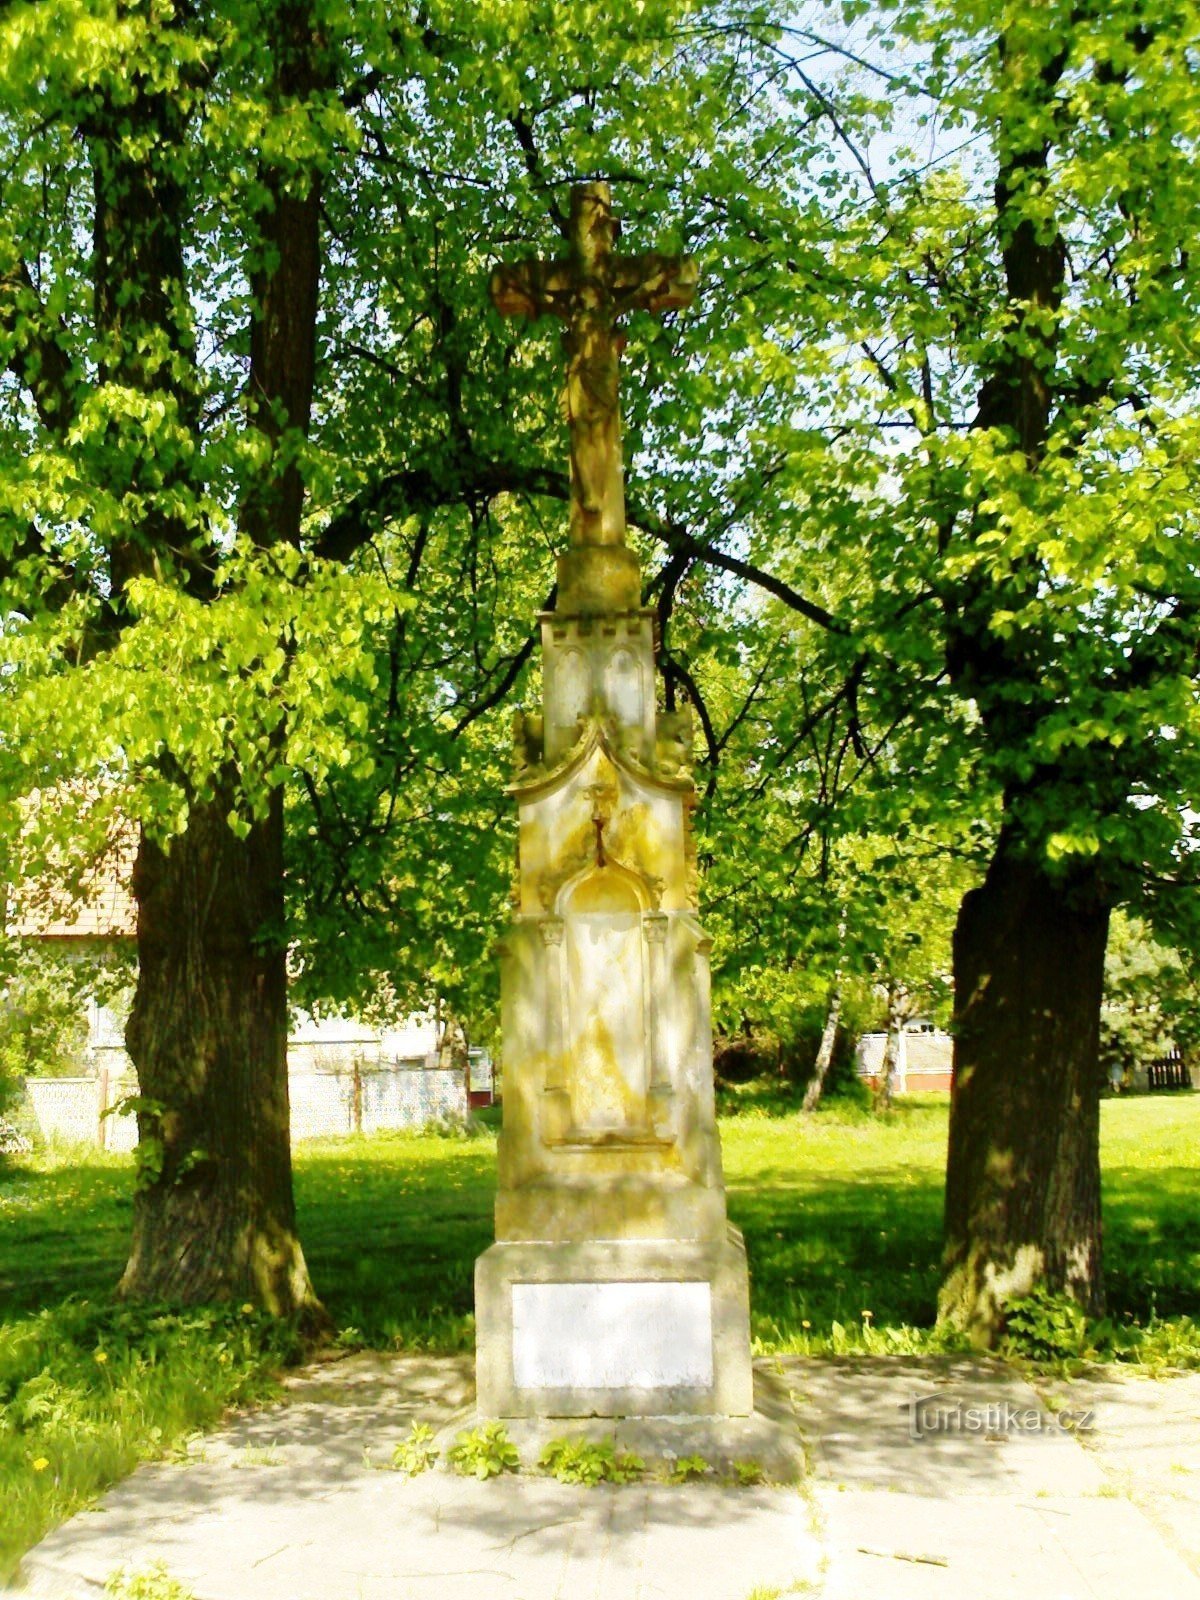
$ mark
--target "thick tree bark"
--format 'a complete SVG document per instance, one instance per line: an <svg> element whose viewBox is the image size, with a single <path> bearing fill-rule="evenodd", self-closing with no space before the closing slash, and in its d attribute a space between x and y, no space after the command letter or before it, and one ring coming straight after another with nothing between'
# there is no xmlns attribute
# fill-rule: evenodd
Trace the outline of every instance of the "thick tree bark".
<svg viewBox="0 0 1200 1600"><path fill-rule="evenodd" d="M828 996L827 1014L815 1062L813 1075L806 1088L802 1104L802 1110L805 1114L814 1112L820 1100L828 1072L832 1062L842 1006L842 980L839 972L834 977Z"/></svg>
<svg viewBox="0 0 1200 1600"><path fill-rule="evenodd" d="M1003 1330L1003 1303L1040 1285L1068 1294L1095 1315L1103 1303L1099 1149L1099 1017L1109 910L1088 873L1060 881L1001 847L982 886L967 895L960 910L953 946L956 998L954 1077L945 1204L945 1280L939 1303L940 1320L967 1331L980 1346L994 1345Z"/></svg>
<svg viewBox="0 0 1200 1600"><path fill-rule="evenodd" d="M250 327L250 368L246 399L250 422L268 441L268 460L245 496L239 523L258 545L298 541L304 505L304 481L291 452L279 449L286 433L306 434L310 424L315 377L317 320L321 279L320 172L313 168L302 185L294 172L263 163L258 174L267 200L256 217L260 240L251 247L247 264L257 311ZM279 103L303 101L327 84L328 74L310 0L270 0L265 9L270 34L275 77L271 95Z"/></svg>
<svg viewBox="0 0 1200 1600"><path fill-rule="evenodd" d="M142 1161L162 1159L160 1171L145 1170L135 1196L131 1250L119 1291L130 1297L191 1303L244 1299L278 1314L319 1314L295 1230L286 1059L286 976L282 929L282 808L277 799L269 817L240 841L227 826L230 794L193 805L186 830L166 851L143 837L133 877L138 909L139 982L126 1037L146 1105L139 1113Z"/></svg>

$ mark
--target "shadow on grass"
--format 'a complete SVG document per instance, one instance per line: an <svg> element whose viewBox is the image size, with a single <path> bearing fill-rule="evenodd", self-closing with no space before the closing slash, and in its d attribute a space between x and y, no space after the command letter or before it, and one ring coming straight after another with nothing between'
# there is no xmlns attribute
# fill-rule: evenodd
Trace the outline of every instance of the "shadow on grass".
<svg viewBox="0 0 1200 1600"><path fill-rule="evenodd" d="M132 1207L132 1167L128 1159L109 1157L81 1146L71 1154L70 1164L56 1164L47 1169L28 1164L0 1165L0 1316L8 1317L32 1312L71 1296L96 1299L109 1297L119 1278L128 1252Z"/></svg>
<svg viewBox="0 0 1200 1600"><path fill-rule="evenodd" d="M739 1186L730 1196L730 1217L743 1229L750 1264L752 1332L763 1348L794 1348L838 1322L847 1327L898 1325L926 1327L934 1321L940 1252L941 1186L928 1175L906 1185L887 1181L883 1174L871 1173L847 1179L823 1179L820 1187L772 1182L768 1174L757 1187Z"/></svg>
<svg viewBox="0 0 1200 1600"><path fill-rule="evenodd" d="M467 1140L402 1137L382 1137L315 1146L298 1152L296 1179L299 1230L314 1283L347 1343L414 1350L453 1351L473 1348L474 1259L492 1243L496 1145L492 1137Z"/></svg>
<svg viewBox="0 0 1200 1600"><path fill-rule="evenodd" d="M1195 1167L1167 1167L1148 1172L1124 1165L1104 1171L1105 1273L1109 1315L1144 1322L1152 1318L1200 1317L1200 1184Z"/></svg>
<svg viewBox="0 0 1200 1600"><path fill-rule="evenodd" d="M874 1329L932 1326L940 1269L945 1106L903 1104L885 1126L836 1104L815 1119L738 1116L722 1125L731 1218L744 1230L751 1269L753 1330L763 1349L803 1349L837 1324L861 1330L865 1311ZM313 1280L348 1344L449 1352L473 1346L473 1261L491 1242L496 1149L491 1136L460 1140L399 1135L303 1145L295 1153L299 1229ZM72 1295L98 1299L108 1296L123 1266L130 1221L132 1174L129 1163L93 1155L72 1166L0 1170L0 1306L8 1317L28 1313ZM1200 1314L1200 1190L1193 1167L1135 1163L1129 1157L1150 1130L1132 1124L1104 1178L1106 1268L1111 1314L1140 1321Z"/></svg>

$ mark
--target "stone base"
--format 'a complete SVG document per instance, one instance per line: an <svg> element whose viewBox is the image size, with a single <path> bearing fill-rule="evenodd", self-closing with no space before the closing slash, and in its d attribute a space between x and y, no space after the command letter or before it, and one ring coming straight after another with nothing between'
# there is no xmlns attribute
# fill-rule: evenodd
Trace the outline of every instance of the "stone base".
<svg viewBox="0 0 1200 1600"><path fill-rule="evenodd" d="M479 1413L488 1417L547 1417L703 1415L748 1416L753 1407L749 1338L747 1264L740 1231L730 1227L725 1237L701 1241L623 1239L569 1243L499 1241L476 1261L476 1364Z"/></svg>
<svg viewBox="0 0 1200 1600"><path fill-rule="evenodd" d="M656 1417L508 1418L505 1427L520 1456L523 1469L536 1463L546 1445L556 1438L585 1439L595 1444L609 1440L618 1451L631 1451L642 1459L649 1475L666 1477L680 1457L701 1456L717 1479L734 1477L741 1463L754 1462L769 1484L795 1484L806 1476L806 1455L789 1383L762 1360L754 1370L754 1410L749 1416L701 1415ZM460 1430L473 1424L460 1417L437 1438L445 1454Z"/></svg>
<svg viewBox="0 0 1200 1600"><path fill-rule="evenodd" d="M724 1190L643 1175L616 1173L592 1180L528 1182L498 1191L495 1208L496 1235L501 1240L562 1243L636 1239L648 1241L706 1241L720 1237L726 1221Z"/></svg>
<svg viewBox="0 0 1200 1600"><path fill-rule="evenodd" d="M636 554L623 545L586 545L571 547L557 557L558 589L555 614L570 615L612 616L637 611L641 606L641 574Z"/></svg>

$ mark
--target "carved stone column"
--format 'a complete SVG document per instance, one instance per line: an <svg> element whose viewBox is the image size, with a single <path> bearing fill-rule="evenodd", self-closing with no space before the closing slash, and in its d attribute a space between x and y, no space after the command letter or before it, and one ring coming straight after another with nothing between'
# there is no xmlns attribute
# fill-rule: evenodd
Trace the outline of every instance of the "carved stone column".
<svg viewBox="0 0 1200 1600"><path fill-rule="evenodd" d="M648 1110L651 1127L658 1137L669 1137L672 1108L673 1092L669 1069L667 1042L664 1036L665 948L668 924L667 914L660 912L648 912L643 915L643 935L647 946L649 1055Z"/></svg>
<svg viewBox="0 0 1200 1600"><path fill-rule="evenodd" d="M541 618L545 665L542 716L522 723L514 797L518 810L518 894L502 988L504 1117L499 1146L496 1241L476 1265L476 1375L479 1412L488 1417L745 1417L753 1407L747 1268L742 1236L728 1222L714 1110L708 968L697 921L689 721L678 714L660 724L655 700L655 612L643 606L637 557L624 543L616 374L626 312L683 307L693 296L696 269L688 259L655 253L617 258L608 190L597 182L573 190L569 247L561 260L502 263L492 275L492 298L503 314L559 317L565 324L573 502L567 548L559 555L556 607Z"/></svg>
<svg viewBox="0 0 1200 1600"><path fill-rule="evenodd" d="M544 953L545 1010L544 1031L546 1067L542 1093L542 1135L547 1143L558 1143L566 1138L571 1118L570 1096L565 1061L565 1022L566 988L563 980L562 963L564 924L562 917L552 915L542 918L538 925Z"/></svg>

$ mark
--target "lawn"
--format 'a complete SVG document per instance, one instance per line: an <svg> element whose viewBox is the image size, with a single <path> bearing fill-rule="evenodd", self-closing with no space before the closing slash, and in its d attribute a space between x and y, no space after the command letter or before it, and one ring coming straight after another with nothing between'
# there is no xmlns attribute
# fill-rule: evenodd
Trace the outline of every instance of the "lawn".
<svg viewBox="0 0 1200 1600"><path fill-rule="evenodd" d="M114 1307L108 1297L122 1265L129 1224L132 1171L129 1159L75 1151L0 1171L0 1582L42 1530L145 1457L160 1455L190 1430L211 1424L227 1405L270 1393L273 1373L295 1348L291 1333L240 1307L182 1315ZM742 1109L721 1124L731 1215L745 1232L751 1267L753 1337L758 1351L918 1350L938 1347L933 1328L947 1116L945 1103L902 1102L884 1124L836 1102L811 1119ZM495 1139L486 1131L473 1138L382 1136L304 1144L295 1153L300 1228L312 1274L346 1344L443 1351L471 1348L472 1261L490 1243ZM1103 1117L1104 1202L1111 1327L1088 1335L1104 1355L1200 1363L1200 1184L1200 1095L1106 1102Z"/></svg>

